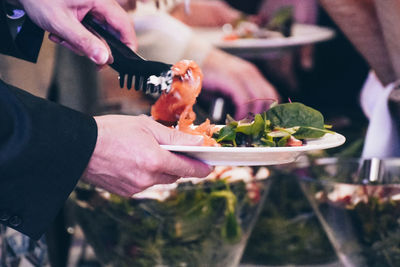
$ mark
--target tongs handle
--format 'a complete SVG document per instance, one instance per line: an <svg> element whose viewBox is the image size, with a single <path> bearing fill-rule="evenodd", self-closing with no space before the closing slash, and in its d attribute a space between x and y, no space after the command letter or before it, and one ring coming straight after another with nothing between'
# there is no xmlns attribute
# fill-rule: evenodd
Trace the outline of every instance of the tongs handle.
<svg viewBox="0 0 400 267"><path fill-rule="evenodd" d="M110 48L114 61L110 66L119 72L120 82L120 86L123 87L126 76L127 88L130 89L132 85L133 79L135 76L135 89L137 90L141 89L147 92L148 91L152 92L154 91L169 90L172 82L172 76L171 65L160 62L146 60L137 54L122 42L110 31L90 14L87 14L82 21L83 25L93 32L101 37L106 41ZM155 76L156 80L148 80L150 76Z"/></svg>

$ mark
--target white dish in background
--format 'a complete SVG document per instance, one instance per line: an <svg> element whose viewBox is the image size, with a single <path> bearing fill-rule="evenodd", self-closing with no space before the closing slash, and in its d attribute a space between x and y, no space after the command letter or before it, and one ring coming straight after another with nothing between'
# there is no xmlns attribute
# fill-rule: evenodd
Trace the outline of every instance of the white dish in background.
<svg viewBox="0 0 400 267"><path fill-rule="evenodd" d="M321 138L307 141L306 145L295 147L217 147L195 146L187 146L161 145L161 147L169 151L181 153L186 155L203 161L211 165L247 166L274 165L289 163L295 161L298 156L305 152L316 150L326 149L336 147L342 145L346 140L343 135L337 133L333 134L326 134Z"/></svg>
<svg viewBox="0 0 400 267"><path fill-rule="evenodd" d="M329 28L314 25L302 24L294 24L292 30L292 35L288 37L268 38L255 38L239 39L231 41L224 41L224 33L221 28L194 28L195 33L202 37L203 39L207 40L217 47L233 54L244 54L248 53L253 55L255 54L268 52L286 49L294 47L326 41L332 39L335 35L335 31Z"/></svg>

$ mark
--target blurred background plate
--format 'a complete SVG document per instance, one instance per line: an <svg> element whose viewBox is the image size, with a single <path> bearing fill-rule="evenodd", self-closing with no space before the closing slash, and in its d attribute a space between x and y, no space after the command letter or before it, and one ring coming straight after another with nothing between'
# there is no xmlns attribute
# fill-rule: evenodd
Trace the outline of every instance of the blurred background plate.
<svg viewBox="0 0 400 267"><path fill-rule="evenodd" d="M217 147L195 146L187 146L161 145L161 147L170 151L182 153L191 157L199 159L211 165L247 166L275 165L287 163L295 161L298 156L303 152L331 148L342 145L346 140L343 135L336 133L334 134L325 134L325 136L321 138L307 141L306 145L295 147Z"/></svg>
<svg viewBox="0 0 400 267"><path fill-rule="evenodd" d="M329 28L314 25L302 24L294 24L292 30L292 36L279 38L264 38L257 39L253 38L243 39L239 39L232 41L223 41L224 33L221 28L195 28L195 32L204 39L209 41L217 47L230 53L243 56L248 55L252 55L263 54L267 52L279 51L309 44L312 44L329 40L335 36L335 31Z"/></svg>

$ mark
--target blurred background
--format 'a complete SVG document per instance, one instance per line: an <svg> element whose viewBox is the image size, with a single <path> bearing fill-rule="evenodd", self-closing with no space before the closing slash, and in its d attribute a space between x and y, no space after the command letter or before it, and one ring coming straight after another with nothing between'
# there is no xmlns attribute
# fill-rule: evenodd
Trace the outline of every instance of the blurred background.
<svg viewBox="0 0 400 267"><path fill-rule="evenodd" d="M129 11L136 28L139 44L139 53L145 58L174 64L182 59L191 59L196 61L204 72L203 88L195 106L198 123L209 117L212 123L224 124L227 113L239 119L249 113L261 113L266 106L253 104L258 101L300 102L319 110L324 115L326 124L332 125L333 130L346 136L346 144L337 148L313 153L307 157L360 157L368 122L360 107L359 94L369 72L368 65L316 0L293 1L287 0L229 0L155 1L136 2L127 0L120 0L121 4ZM268 167L269 179L260 208L255 214L257 219L251 226L254 230L246 232L245 246L238 250L240 266L342 266L324 230L313 209L297 182L291 167L285 166ZM51 43L46 38L37 64L32 64L1 55L0 64L2 79L21 88L33 88L32 93L91 115L98 115L115 113L132 115L149 114L156 97L145 95L139 91L119 88L118 74L110 68L99 70L89 61ZM76 212L69 207L63 211L48 234L50 257L53 266L102 266L101 262L75 222ZM86 224L100 224L96 231L107 231L107 223L88 220ZM92 195L82 190L77 196L86 201L92 200ZM128 203L115 201L120 204L144 207L141 203ZM143 216L151 211L143 209ZM106 247L96 250L106 252ZM106 238L112 239L112 231ZM149 262L140 266L152 266ZM120 256L127 253L119 250ZM198 266L189 264L179 266Z"/></svg>

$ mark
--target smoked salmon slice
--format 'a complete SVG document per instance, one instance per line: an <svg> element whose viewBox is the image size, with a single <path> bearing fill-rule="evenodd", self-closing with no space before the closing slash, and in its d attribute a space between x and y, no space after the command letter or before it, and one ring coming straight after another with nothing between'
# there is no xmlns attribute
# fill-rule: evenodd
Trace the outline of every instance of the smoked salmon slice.
<svg viewBox="0 0 400 267"><path fill-rule="evenodd" d="M193 110L193 106L196 102L196 99L201 92L203 75L201 69L194 61L188 60L183 60L172 66L173 80L169 93L163 93L151 108L151 114L154 119L165 125L171 126L177 124L177 128L181 131L191 134L204 136L204 146L220 146L212 137L213 133L218 130L208 119L196 128L192 127L193 123L196 118L196 114Z"/></svg>

